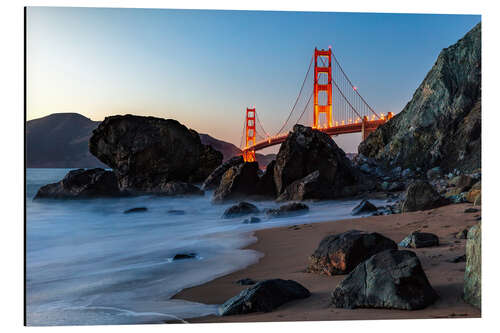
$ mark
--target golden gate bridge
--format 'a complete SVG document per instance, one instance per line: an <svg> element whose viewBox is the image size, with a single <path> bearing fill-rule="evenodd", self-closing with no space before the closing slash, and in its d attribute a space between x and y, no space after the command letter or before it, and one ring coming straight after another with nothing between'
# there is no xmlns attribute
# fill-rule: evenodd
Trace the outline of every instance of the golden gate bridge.
<svg viewBox="0 0 500 333"><path fill-rule="evenodd" d="M240 145L245 162L255 162L255 151L280 144L286 140L288 133L295 124L301 124L321 131L331 136L344 134L361 132L363 140L380 125L384 123L394 115L390 112L386 115L376 113L373 109L359 93L357 87L353 85L330 48L326 50L315 49L297 97L287 118L278 131L272 135L268 135L259 119L255 108L247 108ZM308 94L306 84L313 75L311 92ZM314 62L314 71L310 70Z"/></svg>

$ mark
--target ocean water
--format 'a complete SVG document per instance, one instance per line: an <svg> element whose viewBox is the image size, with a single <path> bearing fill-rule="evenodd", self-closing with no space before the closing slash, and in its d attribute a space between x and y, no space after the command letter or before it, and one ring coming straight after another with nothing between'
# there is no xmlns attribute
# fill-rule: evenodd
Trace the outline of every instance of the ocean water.
<svg viewBox="0 0 500 333"><path fill-rule="evenodd" d="M231 204L215 205L210 203L211 193L207 192L204 197L174 198L144 196L129 198L81 200L77 201L59 200L32 200L40 186L61 180L70 169L27 169L26 207L27 213L26 259L27 271L26 277L27 325L90 325L158 323L173 319L183 319L217 313L217 304L203 304L171 299L174 294L185 288L201 284L257 262L263 254L243 248L256 240L252 231L278 226L336 220L349 218L351 209L360 201L342 200L308 203L311 211L304 215L286 218L267 219L261 215L262 222L254 224L242 224L243 218L221 219L223 212ZM172 260L176 253L197 253L196 259ZM253 202L261 209L278 207L277 203L271 201ZM134 207L147 207L149 211L125 215L124 211ZM184 215L171 215L166 212L173 209L186 211ZM374 204L383 205L382 201L373 200Z"/></svg>

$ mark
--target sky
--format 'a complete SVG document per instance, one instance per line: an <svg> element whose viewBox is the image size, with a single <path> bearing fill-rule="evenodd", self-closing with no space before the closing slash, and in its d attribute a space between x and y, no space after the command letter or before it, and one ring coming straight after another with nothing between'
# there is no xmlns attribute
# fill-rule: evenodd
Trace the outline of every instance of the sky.
<svg viewBox="0 0 500 333"><path fill-rule="evenodd" d="M255 105L259 118L268 132L276 132L281 126L293 105L315 47L325 49L331 46L335 55L362 96L379 113L400 112L432 66L441 50L453 44L481 20L479 15L386 14L366 13L229 11L102 8L29 7L27 11L27 120L61 112L77 112L93 120L102 120L107 116L127 113L175 119L201 133L206 133L239 146L246 107ZM360 133L333 138L347 152L355 152L361 139Z"/></svg>

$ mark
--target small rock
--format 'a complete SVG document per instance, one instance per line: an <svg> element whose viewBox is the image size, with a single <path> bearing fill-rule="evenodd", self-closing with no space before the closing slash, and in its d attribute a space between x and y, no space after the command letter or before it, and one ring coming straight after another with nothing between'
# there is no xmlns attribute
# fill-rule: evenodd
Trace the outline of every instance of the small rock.
<svg viewBox="0 0 500 333"><path fill-rule="evenodd" d="M440 177L442 173L441 168L439 167L436 167L429 169L426 174L427 178L430 180L432 180Z"/></svg>
<svg viewBox="0 0 500 333"><path fill-rule="evenodd" d="M405 194L405 198L402 203L401 210L403 212L409 212L421 210L426 210L439 207L447 203L447 200L441 197L432 186L428 183L424 181L416 181L411 184L408 187Z"/></svg>
<svg viewBox="0 0 500 333"><path fill-rule="evenodd" d="M375 206L371 203L368 200L364 199L355 207L353 209L351 213L351 215L356 215L374 212L377 211L377 207Z"/></svg>
<svg viewBox="0 0 500 333"><path fill-rule="evenodd" d="M460 256L459 256L450 260L449 261L449 262L454 263L465 262L466 260L466 256L465 254Z"/></svg>
<svg viewBox="0 0 500 333"><path fill-rule="evenodd" d="M253 285L257 283L255 280L248 278L243 278L245 279L241 279L235 282L238 284L241 285Z"/></svg>
<svg viewBox="0 0 500 333"><path fill-rule="evenodd" d="M248 219L245 219L243 222L243 223L248 224L258 223L261 222L261 219L257 217L252 217Z"/></svg>
<svg viewBox="0 0 500 333"><path fill-rule="evenodd" d="M309 207L306 205L302 203L297 203L293 202L295 203L291 203L280 206L278 209L270 209L266 210L266 214L271 217L293 216L307 213L309 211Z"/></svg>
<svg viewBox="0 0 500 333"><path fill-rule="evenodd" d="M259 281L257 284L244 290L238 295L226 301L219 309L219 314L223 316L228 315L243 314L255 312L269 312L285 303L293 300L306 298L310 296L310 292L304 287L295 281L278 279Z"/></svg>
<svg viewBox="0 0 500 333"><path fill-rule="evenodd" d="M226 209L223 215L223 218L229 218L238 217L246 215L259 213L259 212L258 208L254 205L250 203L243 201Z"/></svg>
<svg viewBox="0 0 500 333"><path fill-rule="evenodd" d="M134 207L136 208L132 208L124 211L124 214L135 213L140 212L144 212L148 210L146 207Z"/></svg>
<svg viewBox="0 0 500 333"><path fill-rule="evenodd" d="M473 208L468 208L464 210L464 213L474 213L479 211L479 209Z"/></svg>
<svg viewBox="0 0 500 333"><path fill-rule="evenodd" d="M365 163L366 164L363 164L361 165L360 170L368 174L371 173L371 169L369 165Z"/></svg>
<svg viewBox="0 0 500 333"><path fill-rule="evenodd" d="M183 210L168 210L167 213L171 215L184 215L185 213L185 211Z"/></svg>
<svg viewBox="0 0 500 333"><path fill-rule="evenodd" d="M466 239L467 237L468 229L466 228L458 232L455 236L455 238L460 239Z"/></svg>
<svg viewBox="0 0 500 333"><path fill-rule="evenodd" d="M409 251L388 250L378 253L358 265L337 287L332 294L332 304L338 308L384 308L408 310L422 309L436 301L438 296L430 284L415 253Z"/></svg>
<svg viewBox="0 0 500 333"><path fill-rule="evenodd" d="M426 247L439 246L439 238L435 234L429 233L416 232L412 232L412 233L403 239L398 245L405 248L421 248Z"/></svg>
<svg viewBox="0 0 500 333"><path fill-rule="evenodd" d="M178 260L191 259L196 257L196 253L188 253L184 254L183 253L179 254L176 254L173 258L173 260Z"/></svg>

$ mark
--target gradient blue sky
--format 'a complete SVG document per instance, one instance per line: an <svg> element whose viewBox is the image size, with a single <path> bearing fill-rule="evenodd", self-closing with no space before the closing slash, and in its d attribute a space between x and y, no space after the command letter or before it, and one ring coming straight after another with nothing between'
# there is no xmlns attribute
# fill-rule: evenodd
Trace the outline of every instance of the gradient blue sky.
<svg viewBox="0 0 500 333"><path fill-rule="evenodd" d="M97 121L109 115L130 113L176 119L193 129L239 145L245 107L255 105L260 118L269 133L278 130L292 106L315 47L326 48L331 45L336 56L359 91L377 112L399 112L411 98L413 93L434 63L439 52L455 42L481 20L478 15L430 15L294 12L214 11L145 9L29 7L27 13L27 120L58 112L77 112ZM347 151L355 151L361 135L354 134L334 139Z"/></svg>

